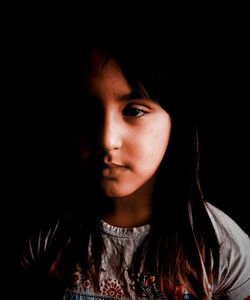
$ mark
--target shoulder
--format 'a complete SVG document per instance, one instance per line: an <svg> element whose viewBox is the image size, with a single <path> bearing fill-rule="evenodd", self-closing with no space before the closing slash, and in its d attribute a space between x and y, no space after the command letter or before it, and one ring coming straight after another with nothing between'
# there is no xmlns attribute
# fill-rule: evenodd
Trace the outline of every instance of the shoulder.
<svg viewBox="0 0 250 300"><path fill-rule="evenodd" d="M64 230L65 227L63 219L59 219L52 224L48 224L36 230L31 229L32 233L31 232L24 242L25 246L19 256L15 272L18 279L17 283L15 285L17 291L20 299L39 299L58 299L54 297L52 298L49 295L57 291L57 287L54 282L49 280L49 272L55 257L56 253L58 253L59 246L66 241L66 234L63 234L68 230Z"/></svg>
<svg viewBox="0 0 250 300"><path fill-rule="evenodd" d="M250 238L231 217L216 207L209 203L206 203L207 210L217 236L220 247L220 263L218 276L214 282L214 287L215 295L225 296L230 297L227 299L242 299L250 295Z"/></svg>
<svg viewBox="0 0 250 300"><path fill-rule="evenodd" d="M226 242L228 241L228 237L230 237L231 242L233 242L239 246L243 244L241 243L248 245L249 243L249 237L247 233L243 231L241 227L228 215L224 212L210 203L206 201L206 206L208 214L213 225L219 241L221 243Z"/></svg>
<svg viewBox="0 0 250 300"><path fill-rule="evenodd" d="M59 218L52 223L41 227L40 229L30 234L28 239L26 243L26 246L20 259L20 263L24 269L28 270L33 268L40 264L42 260L44 264L45 257L50 256L54 249L60 244L65 243L68 238L69 238L67 224L68 226L69 216L64 216Z"/></svg>

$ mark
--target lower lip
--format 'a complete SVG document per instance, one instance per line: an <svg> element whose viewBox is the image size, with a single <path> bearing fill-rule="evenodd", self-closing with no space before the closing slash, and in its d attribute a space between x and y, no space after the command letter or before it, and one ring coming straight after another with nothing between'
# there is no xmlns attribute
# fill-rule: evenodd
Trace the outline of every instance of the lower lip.
<svg viewBox="0 0 250 300"><path fill-rule="evenodd" d="M116 167L106 168L102 169L102 176L109 179L114 179L122 174L126 171L126 167L122 167L118 166Z"/></svg>

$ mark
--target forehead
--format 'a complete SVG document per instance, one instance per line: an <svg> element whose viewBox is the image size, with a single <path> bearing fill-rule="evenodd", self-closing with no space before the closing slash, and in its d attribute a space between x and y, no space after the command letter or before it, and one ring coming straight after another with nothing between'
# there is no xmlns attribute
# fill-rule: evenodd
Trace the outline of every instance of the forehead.
<svg viewBox="0 0 250 300"><path fill-rule="evenodd" d="M124 65L124 60L120 56L116 57L116 55L112 56L108 51L102 50L98 48L93 48L89 53L88 57L87 55L86 71L84 83L85 92L98 98L103 98L109 95L115 95L116 98L120 100L143 99L152 100L145 87L143 82L134 74L137 72L131 72L130 65L128 62Z"/></svg>
<svg viewBox="0 0 250 300"><path fill-rule="evenodd" d="M114 73L120 74L121 73L121 69L116 60L107 53L105 51L98 49L92 49L89 55L87 63L87 74L92 76L96 76L100 74L101 73L108 73L106 72L111 73L110 70Z"/></svg>
<svg viewBox="0 0 250 300"><path fill-rule="evenodd" d="M108 93L131 93L131 87L118 64L112 57L106 55L100 51L96 50L90 53L88 64L86 76L85 81L85 87L87 92L100 94L99 93L105 94Z"/></svg>

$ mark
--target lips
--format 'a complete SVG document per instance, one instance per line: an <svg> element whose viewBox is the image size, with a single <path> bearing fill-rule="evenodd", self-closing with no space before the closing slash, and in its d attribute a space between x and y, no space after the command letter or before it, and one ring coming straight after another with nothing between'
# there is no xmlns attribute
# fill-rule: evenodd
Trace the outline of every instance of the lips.
<svg viewBox="0 0 250 300"><path fill-rule="evenodd" d="M111 179L115 179L116 178L122 174L127 170L127 168L126 166L115 163L111 163L107 164L104 163L101 172L103 177Z"/></svg>

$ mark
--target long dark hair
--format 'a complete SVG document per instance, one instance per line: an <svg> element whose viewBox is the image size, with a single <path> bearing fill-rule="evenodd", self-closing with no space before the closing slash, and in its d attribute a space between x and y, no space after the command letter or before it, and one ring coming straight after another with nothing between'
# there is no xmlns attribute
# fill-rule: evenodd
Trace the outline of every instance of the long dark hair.
<svg viewBox="0 0 250 300"><path fill-rule="evenodd" d="M80 75L84 78L87 72L87 66L89 51L94 47L101 49L105 55L104 64L111 58L116 61L133 88L141 94L159 103L170 114L172 122L171 135L167 151L160 168L153 197L151 230L134 256L133 269L137 274L142 264L146 272L157 275L159 287L164 296L173 296L179 285L183 285L190 293L199 299L207 299L209 295L209 285L218 271L219 255L219 247L215 232L207 212L206 203L203 196L199 180L199 148L198 133L195 122L195 98L192 88L192 79L193 73L181 54L181 50L171 45L165 47L156 44L137 47L133 44L113 42L90 44L86 39L84 47L79 54L82 62ZM80 131L88 122L82 119L81 114L77 116L78 112L84 111L84 90L78 100L74 102L73 109L75 125L77 129L74 157L75 163L82 167L74 169L76 198L84 203L85 210L80 213L76 210L72 214L69 229L69 238L64 240L64 246L56 248L50 270L50 275L65 282L69 280L69 276L77 265L84 270L88 270L97 290L98 288L98 278L103 244L97 221L106 202L100 190L93 186L91 172L86 172L87 166L81 165L79 153L84 146L84 138L85 132ZM92 256L88 255L89 240L92 236ZM91 189L91 201L87 201L87 189ZM79 139L79 133L84 134Z"/></svg>

